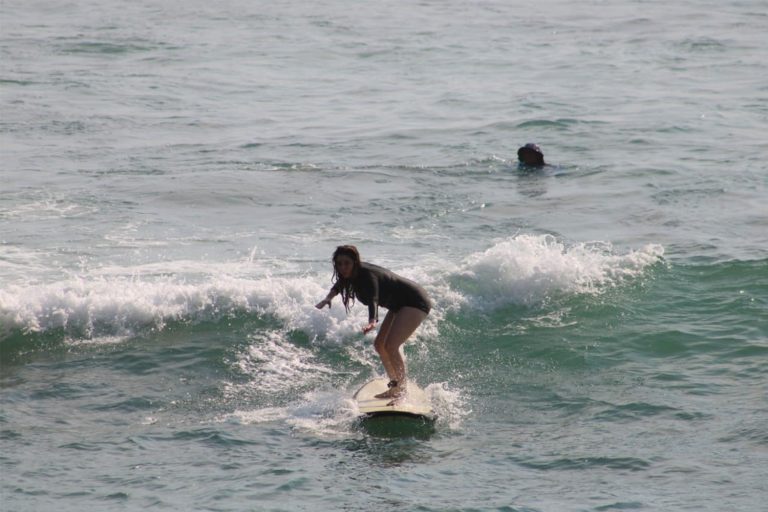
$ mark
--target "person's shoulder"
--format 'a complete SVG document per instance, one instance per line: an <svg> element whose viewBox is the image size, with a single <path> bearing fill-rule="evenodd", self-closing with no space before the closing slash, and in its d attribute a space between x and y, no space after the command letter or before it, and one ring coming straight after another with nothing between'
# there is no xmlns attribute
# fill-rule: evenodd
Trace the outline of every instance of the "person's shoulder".
<svg viewBox="0 0 768 512"><path fill-rule="evenodd" d="M377 273L386 272L386 269L378 265L372 263L366 262L361 262L360 265L361 270L364 270L371 273Z"/></svg>
<svg viewBox="0 0 768 512"><path fill-rule="evenodd" d="M388 269L378 265L370 263L361 262L361 266L360 267L362 271L361 275L366 275L376 279L381 280L391 279L394 273Z"/></svg>

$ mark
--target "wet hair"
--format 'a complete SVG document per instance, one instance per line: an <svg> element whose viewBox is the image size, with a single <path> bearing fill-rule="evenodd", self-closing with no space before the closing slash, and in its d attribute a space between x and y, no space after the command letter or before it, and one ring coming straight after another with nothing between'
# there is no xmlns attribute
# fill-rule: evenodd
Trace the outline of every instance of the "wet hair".
<svg viewBox="0 0 768 512"><path fill-rule="evenodd" d="M332 256L333 270L334 268L333 277L334 287L339 291L345 308L349 312L350 307L355 303L354 294L354 288L351 279L345 279L339 273L337 267L337 258L340 256L348 256L353 262L353 268L352 277L356 276L361 264L361 259L358 249L353 245L343 245L337 247Z"/></svg>
<svg viewBox="0 0 768 512"><path fill-rule="evenodd" d="M534 154L536 162L532 165L541 166L545 165L543 153L541 149L537 144L533 143L526 143L523 147L519 148L517 152L518 158L521 162L524 162L523 154Z"/></svg>

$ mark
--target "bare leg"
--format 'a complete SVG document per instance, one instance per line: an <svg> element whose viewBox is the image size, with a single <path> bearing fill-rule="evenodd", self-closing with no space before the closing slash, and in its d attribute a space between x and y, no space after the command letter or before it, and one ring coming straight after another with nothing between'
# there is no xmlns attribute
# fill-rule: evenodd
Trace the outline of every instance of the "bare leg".
<svg viewBox="0 0 768 512"><path fill-rule="evenodd" d="M388 311L379 328L377 335L374 342L374 347L380 358L387 374L390 380L396 380L396 376L395 369L390 360L388 352L385 350L386 340L396 314Z"/></svg>
<svg viewBox="0 0 768 512"><path fill-rule="evenodd" d="M398 386L378 395L377 398L383 398L396 397L402 394L406 385L406 371L405 362L401 353L400 348L426 318L427 314L419 309L411 307L403 307L397 312L388 328L384 342L382 360L386 357L392 368L392 373L387 369L390 379L398 382Z"/></svg>

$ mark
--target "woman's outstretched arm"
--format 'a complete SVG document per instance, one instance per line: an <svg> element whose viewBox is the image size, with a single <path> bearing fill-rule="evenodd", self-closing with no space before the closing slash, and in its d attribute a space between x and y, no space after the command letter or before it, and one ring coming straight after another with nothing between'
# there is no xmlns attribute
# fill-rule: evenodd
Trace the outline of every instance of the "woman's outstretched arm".
<svg viewBox="0 0 768 512"><path fill-rule="evenodd" d="M325 298L315 305L316 309L321 309L327 305L330 309L332 300L339 292L334 285L329 292Z"/></svg>

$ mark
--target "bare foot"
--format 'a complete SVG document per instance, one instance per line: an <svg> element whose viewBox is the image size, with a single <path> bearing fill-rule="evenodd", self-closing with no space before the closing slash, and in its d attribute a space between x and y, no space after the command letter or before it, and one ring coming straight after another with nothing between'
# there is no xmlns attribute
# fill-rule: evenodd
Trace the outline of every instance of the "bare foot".
<svg viewBox="0 0 768 512"><path fill-rule="evenodd" d="M394 399L387 403L387 406L393 406L397 405L405 400L406 396L406 393L402 393L402 394L395 396Z"/></svg>
<svg viewBox="0 0 768 512"><path fill-rule="evenodd" d="M398 388L394 387L396 388L391 388L388 390L382 393L375 395L375 398L380 399L384 399L396 397L398 392Z"/></svg>
<svg viewBox="0 0 768 512"><path fill-rule="evenodd" d="M395 398L399 398L405 395L405 389L400 386L395 386L382 393L375 395L375 398L380 399Z"/></svg>

